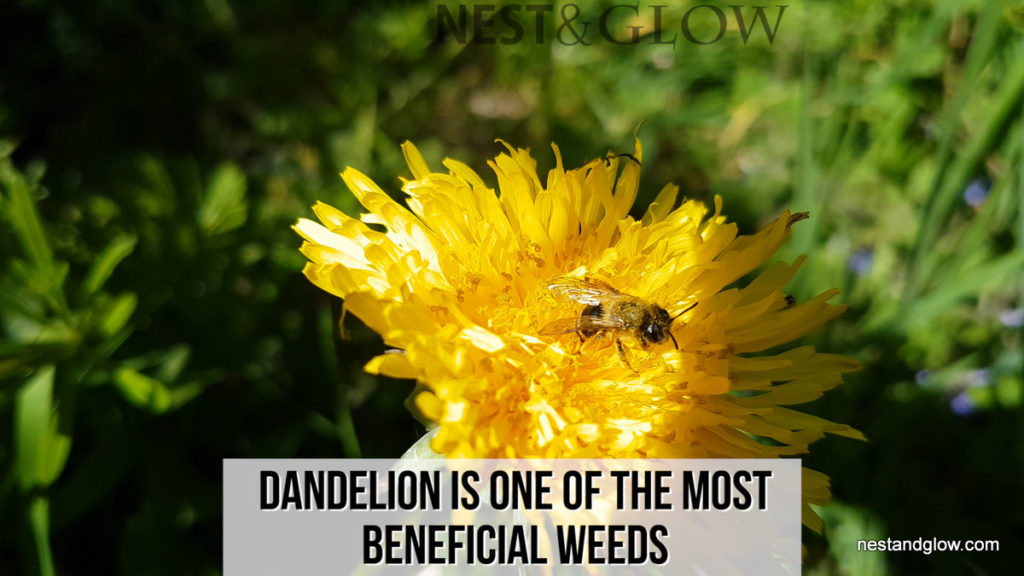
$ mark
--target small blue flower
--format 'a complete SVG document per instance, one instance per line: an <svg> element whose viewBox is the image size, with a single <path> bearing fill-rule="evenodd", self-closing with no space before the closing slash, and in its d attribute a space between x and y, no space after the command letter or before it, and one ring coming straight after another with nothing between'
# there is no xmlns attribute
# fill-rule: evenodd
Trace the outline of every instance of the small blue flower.
<svg viewBox="0 0 1024 576"><path fill-rule="evenodd" d="M847 267L858 276L865 276L870 270L873 264L874 256L874 251L872 248L858 249L850 255L847 262Z"/></svg>
<svg viewBox="0 0 1024 576"><path fill-rule="evenodd" d="M923 369L918 371L915 375L915 381L919 386L923 386L927 385L929 380L931 376L931 371Z"/></svg>
<svg viewBox="0 0 1024 576"><path fill-rule="evenodd" d="M967 380L970 387L984 387L990 384L990 373L988 369L976 369L968 373Z"/></svg>
<svg viewBox="0 0 1024 576"><path fill-rule="evenodd" d="M974 208L980 208L986 200L990 191L990 186L987 182L977 179L970 183L963 193L964 201L970 206Z"/></svg>
<svg viewBox="0 0 1024 576"><path fill-rule="evenodd" d="M950 407L952 412L960 416L965 416L969 415L975 411L975 406L967 394L962 392L950 400Z"/></svg>
<svg viewBox="0 0 1024 576"><path fill-rule="evenodd" d="M1003 326L1009 328L1019 328L1024 326L1024 308L1016 308L1012 309L1007 309L1000 311L999 316L1000 321Z"/></svg>

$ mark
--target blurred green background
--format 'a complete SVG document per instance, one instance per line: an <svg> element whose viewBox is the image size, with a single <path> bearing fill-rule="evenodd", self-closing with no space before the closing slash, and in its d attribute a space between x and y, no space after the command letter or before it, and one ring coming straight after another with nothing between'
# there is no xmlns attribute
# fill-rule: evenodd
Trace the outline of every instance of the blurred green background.
<svg viewBox="0 0 1024 576"><path fill-rule="evenodd" d="M556 5L535 40L534 13L519 12L525 38L513 43L458 42L454 32L438 34L436 2L128 1L6 0L0 7L0 512L0 574L217 574L221 567L221 460L226 457L397 457L424 432L403 406L413 383L367 376L361 366L383 348L379 338L352 318L343 338L336 327L341 305L302 278L298 237L288 227L318 199L359 212L336 173L351 164L396 193L405 169L398 144L412 139L436 169L445 155L463 160L494 183L484 161L501 151L494 138L533 148L543 171L554 165L548 142L558 141L570 167L607 152L631 151L633 130L643 118L644 171L637 215L666 181L675 181L690 198L723 197L725 212L749 233L787 208L812 212L780 257L810 256L791 289L801 299L838 285L851 310L808 341L861 360L866 369L805 410L859 427L871 442L826 438L804 462L831 475L836 502L825 509L826 535L805 534L808 574L1017 574L1024 551L1024 124L1024 6L1020 1L802 1L764 11L776 33L770 43L760 23L744 41L733 10L722 3L729 28L718 42L695 45L677 32L688 3L664 10L665 44L618 45L591 34L588 45L569 46ZM857 538L999 538L1000 553L857 553ZM620 9L609 21L623 40L626 25L653 26L653 11L643 4L636 16ZM719 24L705 8L689 20L697 38L713 38ZM594 21L614 2L581 2L581 17ZM513 37L514 30L499 23L479 37Z"/></svg>

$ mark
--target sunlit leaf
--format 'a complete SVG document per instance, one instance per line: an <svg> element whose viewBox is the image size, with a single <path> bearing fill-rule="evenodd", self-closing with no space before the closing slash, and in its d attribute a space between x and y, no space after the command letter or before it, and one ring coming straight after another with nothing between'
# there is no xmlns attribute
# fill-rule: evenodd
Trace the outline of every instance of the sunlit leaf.
<svg viewBox="0 0 1024 576"><path fill-rule="evenodd" d="M128 292L117 296L103 312L104 316L99 325L99 333L105 336L110 336L122 329L130 319L136 308L138 300L137 296L133 293Z"/></svg>
<svg viewBox="0 0 1024 576"><path fill-rule="evenodd" d="M159 414L167 411L173 405L173 398L171 393L164 384L157 380L129 368L120 367L115 371L114 378L118 388L128 402L140 408Z"/></svg>
<svg viewBox="0 0 1024 576"><path fill-rule="evenodd" d="M133 251L136 243L136 237L129 235L123 235L115 238L98 254L82 283L82 294L87 297L101 289L119 263Z"/></svg>
<svg viewBox="0 0 1024 576"><path fill-rule="evenodd" d="M55 262L27 182L11 165L7 160L0 164L0 186L7 197L11 224L14 229L31 264L42 274L53 274Z"/></svg>
<svg viewBox="0 0 1024 576"><path fill-rule="evenodd" d="M199 224L203 231L209 235L215 235L233 230L243 225L246 221L248 205L245 197L246 189L246 183L245 176L235 164L222 164L215 172L208 187L198 214Z"/></svg>
<svg viewBox="0 0 1024 576"><path fill-rule="evenodd" d="M58 433L58 417L53 405L53 393L55 368L51 365L38 369L18 392L15 403L15 421L14 426L16 439L15 474L22 490L48 486L60 475L70 451L71 437Z"/></svg>

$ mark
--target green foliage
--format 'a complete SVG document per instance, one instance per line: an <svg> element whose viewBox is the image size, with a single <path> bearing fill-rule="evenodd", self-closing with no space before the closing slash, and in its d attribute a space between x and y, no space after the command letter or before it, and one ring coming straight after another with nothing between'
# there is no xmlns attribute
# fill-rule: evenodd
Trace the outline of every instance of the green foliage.
<svg viewBox="0 0 1024 576"><path fill-rule="evenodd" d="M836 573L840 567L844 573L868 576L882 576L892 573L892 569L888 567L884 554L858 552L858 540L885 540L888 536L881 520L869 512L839 503L834 503L826 508L818 510L824 520L835 563L819 563L810 573L814 575Z"/></svg>
<svg viewBox="0 0 1024 576"><path fill-rule="evenodd" d="M398 143L412 139L435 170L446 155L465 161L493 184L485 161L501 150L494 138L533 148L542 171L555 164L547 143L556 140L568 165L632 147L632 132L643 119L644 173L636 217L668 181L690 198L723 197L724 211L749 233L784 208L811 212L780 257L809 256L791 288L799 301L838 285L851 309L810 342L858 358L866 369L807 410L861 428L871 441L824 440L806 463L831 475L837 504L825 509L826 538L808 537L808 573L1011 573L1024 519L1024 389L1024 31L1020 7L1001 1L808 2L789 5L772 43L756 30L745 42L734 28L715 44L656 44L649 34L638 45L566 45L557 40L558 18L546 22L544 43L487 44L435 39L436 3L124 2L100 5L39 0L4 4L0 67L0 388L0 564L28 573L210 574L220 571L220 472L222 457L401 456L424 432L403 405L413 384L368 377L361 366L383 348L379 338L353 319L339 329L340 304L305 281L292 225L319 198L354 214L361 211L336 174L350 165L394 192L406 171ZM982 556L856 553L850 542L875 537L999 538L1007 552ZM664 22L676 27L687 5L665 8ZM652 25L649 11L633 20L626 13L612 23ZM579 3L594 16L613 2Z"/></svg>

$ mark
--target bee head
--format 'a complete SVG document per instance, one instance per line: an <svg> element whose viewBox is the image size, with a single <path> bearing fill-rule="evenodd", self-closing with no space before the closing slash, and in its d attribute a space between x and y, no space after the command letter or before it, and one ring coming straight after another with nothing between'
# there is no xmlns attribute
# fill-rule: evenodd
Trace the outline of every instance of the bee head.
<svg viewBox="0 0 1024 576"><path fill-rule="evenodd" d="M660 343L666 340L670 335L670 326L672 319L665 309L658 307L653 321L644 326L643 331L644 340L655 343Z"/></svg>
<svg viewBox="0 0 1024 576"><path fill-rule="evenodd" d="M675 316L669 316L667 311L659 307L657 315L658 322L654 323L660 327L659 332L661 338L657 342L664 340L666 335L672 339L673 343L678 350L679 347L671 330L671 325L673 321L692 309L698 305L696 301L689 306Z"/></svg>
<svg viewBox="0 0 1024 576"><path fill-rule="evenodd" d="M654 324L650 324L645 326L643 331L644 339L650 342L659 343L665 339L665 331L660 327Z"/></svg>

